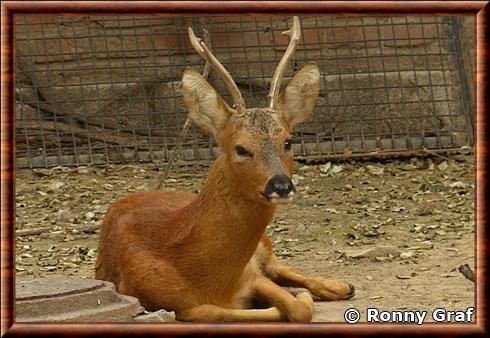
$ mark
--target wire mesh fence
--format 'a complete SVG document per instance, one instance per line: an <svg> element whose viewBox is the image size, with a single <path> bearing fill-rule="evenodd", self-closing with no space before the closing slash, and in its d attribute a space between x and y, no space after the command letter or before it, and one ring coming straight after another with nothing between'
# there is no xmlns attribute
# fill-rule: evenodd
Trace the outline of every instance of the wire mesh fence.
<svg viewBox="0 0 490 338"><path fill-rule="evenodd" d="M105 16L21 15L15 21L16 71L16 146L18 167L42 167L96 163L167 160L176 147L186 114L180 89L181 72L189 65L202 71L204 62L191 47L187 38L187 27L193 27L200 36L203 27L209 31L213 51L230 72L242 92L248 107L265 106L270 81L276 66L287 46L289 40L280 34L291 26L291 17L243 16L170 17L166 16ZM468 80L465 76L459 17L423 16L371 17L309 16L301 18L303 37L285 79L306 62L317 62L322 72L321 93L313 116L294 131L293 149L296 157L327 158L345 156L415 152L423 149L444 150L473 144L472 112ZM218 154L213 140L194 126L180 149L180 158L186 160L210 160ZM225 88L212 71L209 80L226 100L231 100Z"/></svg>

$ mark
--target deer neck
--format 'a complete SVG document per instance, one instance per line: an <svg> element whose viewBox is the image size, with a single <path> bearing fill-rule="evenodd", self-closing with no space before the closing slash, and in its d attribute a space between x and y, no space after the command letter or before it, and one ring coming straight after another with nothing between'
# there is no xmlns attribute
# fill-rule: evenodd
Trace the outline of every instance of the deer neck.
<svg viewBox="0 0 490 338"><path fill-rule="evenodd" d="M195 201L195 226L193 230L197 232L202 243L206 243L206 247L202 249L207 256L214 261L219 260L224 264L228 263L242 270L252 256L267 225L271 221L276 207L248 199L242 193L244 186L232 178L223 158L219 157L210 170L207 181L203 189Z"/></svg>

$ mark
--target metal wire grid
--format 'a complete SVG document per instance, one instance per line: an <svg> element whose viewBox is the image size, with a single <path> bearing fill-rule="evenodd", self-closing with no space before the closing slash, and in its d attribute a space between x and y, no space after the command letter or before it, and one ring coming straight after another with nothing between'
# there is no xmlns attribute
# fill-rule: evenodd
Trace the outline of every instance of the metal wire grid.
<svg viewBox="0 0 490 338"><path fill-rule="evenodd" d="M250 107L265 105L271 75L289 42L279 34L291 26L291 18L282 17L224 16L195 17L118 16L17 16L16 21L16 118L17 162L19 167L43 167L92 163L167 160L176 145L186 115L180 90L180 75L188 65L202 70L204 63L188 45L186 29L191 25L201 36L201 27L210 30L213 51L232 74ZM462 69L458 17L302 17L303 40L294 57L288 76L304 63L317 62L323 74L320 98L313 116L299 127L294 136L294 151L296 156L324 158L376 153L397 153L424 149L449 149L473 143L471 115L468 104L467 84ZM183 144L180 157L187 160L212 159L217 153L212 139L194 127ZM219 80L211 71L210 81L226 100L231 99Z"/></svg>

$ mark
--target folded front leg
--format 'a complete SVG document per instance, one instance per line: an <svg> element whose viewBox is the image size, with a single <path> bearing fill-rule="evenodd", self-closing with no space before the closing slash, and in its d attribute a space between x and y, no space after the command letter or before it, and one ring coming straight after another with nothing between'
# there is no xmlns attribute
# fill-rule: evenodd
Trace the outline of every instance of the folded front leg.
<svg viewBox="0 0 490 338"><path fill-rule="evenodd" d="M290 321L297 322L308 322L312 319L314 311L314 303L309 293L305 292L298 294L296 297L283 288L273 282L269 279L264 277L259 277L253 284L253 288L257 296L262 297L285 314Z"/></svg>
<svg viewBox="0 0 490 338"><path fill-rule="evenodd" d="M280 264L273 267L273 272L270 277L273 281L282 286L293 287L299 287L308 289L312 294L322 300L339 300L352 298L355 294L355 289L352 284L338 280L321 278L322 277L307 277L289 267Z"/></svg>
<svg viewBox="0 0 490 338"><path fill-rule="evenodd" d="M227 309L213 305L205 304L188 309L179 311L176 311L176 319L180 321L205 322L253 322L270 321L274 322L281 321L287 321L288 318L279 310L275 307L271 307L267 309L251 309L247 310L237 309Z"/></svg>
<svg viewBox="0 0 490 338"><path fill-rule="evenodd" d="M298 287L308 289L313 295L322 300L339 300L352 298L355 294L355 287L349 283L343 281L331 279L327 279L316 277L309 277L302 274L287 266L281 264L273 252L272 243L268 236L264 234L254 256L256 261L261 268L266 277L270 278L273 282L281 286L290 287Z"/></svg>

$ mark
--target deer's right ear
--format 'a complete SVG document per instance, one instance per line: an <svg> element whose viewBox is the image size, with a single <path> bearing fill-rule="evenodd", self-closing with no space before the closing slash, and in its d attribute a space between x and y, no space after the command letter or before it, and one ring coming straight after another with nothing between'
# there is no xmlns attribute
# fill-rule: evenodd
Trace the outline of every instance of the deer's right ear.
<svg viewBox="0 0 490 338"><path fill-rule="evenodd" d="M203 77L199 72L194 69L189 67L184 71L182 83L182 87L184 103L188 112L190 119L199 126L208 132L214 135L218 134L224 127L228 119L234 112L215 90Z"/></svg>

